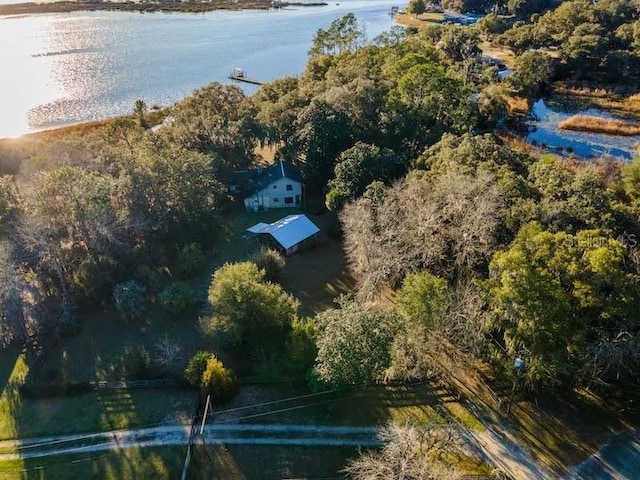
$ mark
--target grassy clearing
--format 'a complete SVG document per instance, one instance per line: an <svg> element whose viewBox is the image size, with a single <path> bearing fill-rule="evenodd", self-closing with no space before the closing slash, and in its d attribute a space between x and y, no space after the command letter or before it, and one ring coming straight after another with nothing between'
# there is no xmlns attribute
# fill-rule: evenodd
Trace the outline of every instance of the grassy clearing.
<svg viewBox="0 0 640 480"><path fill-rule="evenodd" d="M493 45L491 42L486 41L482 41L478 45L484 56L490 57L502 61L508 68L512 68L516 55L509 49L505 47Z"/></svg>
<svg viewBox="0 0 640 480"><path fill-rule="evenodd" d="M447 410L456 412L460 418L466 410L458 401L445 390L426 383L412 385L394 386L372 386L359 391L338 391L330 394L304 398L232 412L223 411L303 395L309 391L302 387L298 389L285 386L249 386L243 388L232 404L219 407L213 421L220 423L278 423L353 426L383 425L390 421L415 425L442 424L448 422ZM349 459L357 456L357 450L348 448L268 447L231 446L200 447L194 455L194 464L201 475L193 478L234 479L341 477L339 473ZM483 462L473 457L462 457L459 466L468 475L487 475L491 469Z"/></svg>
<svg viewBox="0 0 640 480"><path fill-rule="evenodd" d="M0 477L4 480L26 480L37 479L58 480L78 479L115 480L158 479L180 478L183 463L186 452L186 447L164 447L160 448L129 449L78 455L70 455L13 461L0 461Z"/></svg>
<svg viewBox="0 0 640 480"><path fill-rule="evenodd" d="M97 392L73 396L44 399L23 399L16 390L28 377L35 382L85 382L95 380L113 381L122 378L122 355L126 347L142 345L154 357L158 339L166 334L183 347L183 363L198 349L212 349L212 339L201 332L198 323L199 311L190 312L178 317L167 315L156 308L152 310L144 321L130 325L123 324L111 313L97 312L80 319L81 329L74 337L67 338L48 353L43 365L38 371L30 371L28 361L18 352L2 352L0 363L0 414L0 439L23 438L50 434L101 431L190 419L195 400L192 392L170 389ZM351 289L353 280L348 275L340 243L325 234L331 218L326 214L310 216L323 229L315 247L289 258L282 275L284 287L302 301L302 315L311 315L333 305L334 297ZM224 218L217 235L204 249L211 252L206 273L191 282L199 291L204 305L212 272L225 262L246 260L259 246L242 238L245 228L259 222L272 222L292 212L288 211L235 212Z"/></svg>
<svg viewBox="0 0 640 480"><path fill-rule="evenodd" d="M444 13L437 13L429 12L416 16L404 13L398 14L396 17L396 21L397 23L408 27L419 28L429 25L442 23L444 17Z"/></svg>
<svg viewBox="0 0 640 480"><path fill-rule="evenodd" d="M446 402L443 406L456 421L470 430L477 431L481 431L485 429L484 425L479 421L477 417L472 414L463 404L455 402Z"/></svg>
<svg viewBox="0 0 640 480"><path fill-rule="evenodd" d="M281 277L283 288L299 299L302 305L301 315L310 316L334 305L333 300L341 294L351 292L355 282L349 273L344 252L340 241L328 235L329 226L334 220L329 213L316 215L307 213L310 219L321 229L313 246L287 258ZM271 223L287 215L301 212L294 210L272 210L264 212L237 212L227 218L220 231L218 241L213 245L217 250L217 260L211 271L226 262L247 260L258 247L256 243L242 239L247 228L260 222Z"/></svg>
<svg viewBox="0 0 640 480"><path fill-rule="evenodd" d="M273 385L244 385L237 396L228 405L217 405L214 414L214 422L229 423L270 423L358 426L373 426L382 425L392 420L402 423L425 424L445 421L438 411L441 402L456 401L444 391L438 390L427 384L400 386L373 386L357 391L346 389L310 396L309 391L304 385L294 386ZM265 405L263 403L275 401L279 403Z"/></svg>
<svg viewBox="0 0 640 480"><path fill-rule="evenodd" d="M640 135L640 125L631 123L617 119L597 117L585 115L574 115L559 123L559 129L596 133L602 133L610 135L623 136L635 136Z"/></svg>
<svg viewBox="0 0 640 480"><path fill-rule="evenodd" d="M161 389L146 389L144 390L124 390L104 392L94 392L85 394L54 398L38 399L22 399L18 396L3 395L0 399L0 439L29 438L48 435L57 435L114 430L128 428L152 426L166 423L189 422L196 405L196 394L190 391Z"/></svg>
<svg viewBox="0 0 640 480"><path fill-rule="evenodd" d="M258 447L229 445L230 446L198 446L194 451L192 466L188 475L188 480L235 480L297 478L341 478L340 471L348 460L357 456L358 450L354 448L322 447L294 447L262 446Z"/></svg>

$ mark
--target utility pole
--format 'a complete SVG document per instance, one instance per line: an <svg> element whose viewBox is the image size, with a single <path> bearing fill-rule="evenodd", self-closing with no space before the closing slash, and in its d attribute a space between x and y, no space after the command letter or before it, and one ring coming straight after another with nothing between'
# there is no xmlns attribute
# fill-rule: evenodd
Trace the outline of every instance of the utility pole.
<svg viewBox="0 0 640 480"><path fill-rule="evenodd" d="M515 373L516 373L513 384L511 392L507 409L507 414L510 414L516 389L519 382L521 372L524 365L524 361L521 357L517 357L514 362Z"/></svg>
<svg viewBox="0 0 640 480"><path fill-rule="evenodd" d="M207 397L203 416L200 431L200 435L203 436L204 429L207 417L207 415L210 405L210 395L207 395Z"/></svg>
<svg viewBox="0 0 640 480"><path fill-rule="evenodd" d="M192 456L192 450L191 448L194 442L194 437L197 431L197 426L196 422L197 416L197 407L195 412L194 417L191 427L190 435L188 441L188 445L187 452L181 476L181 480L186 480L190 463ZM199 433L204 442L203 434L208 412L211 404L211 400L210 395L207 395L204 411Z"/></svg>

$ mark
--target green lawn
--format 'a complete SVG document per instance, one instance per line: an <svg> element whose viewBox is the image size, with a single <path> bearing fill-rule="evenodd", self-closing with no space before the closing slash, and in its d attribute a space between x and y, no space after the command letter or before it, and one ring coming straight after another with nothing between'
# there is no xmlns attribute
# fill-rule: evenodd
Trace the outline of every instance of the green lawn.
<svg viewBox="0 0 640 480"><path fill-rule="evenodd" d="M48 434L97 431L156 423L190 416L195 394L173 389L147 391L142 390L107 393L92 393L61 398L39 399L22 399L15 389L28 378L33 381L51 383L62 382L85 382L93 380L118 380L123 376L123 353L125 348L142 345L154 358L158 339L166 335L183 347L183 359L175 370L180 373L183 364L197 349L211 349L213 340L200 330L198 309L175 318L154 308L145 320L134 324L123 324L110 312L95 312L80 318L80 330L75 336L67 338L49 352L41 367L36 371L30 370L28 361L16 351L0 352L0 439L27 437ZM340 243L326 234L330 214L310 216L322 229L315 247L288 258L282 277L284 287L302 301L302 315L310 315L332 306L334 297L351 289L352 281L346 271L346 264ZM226 216L216 236L203 248L210 253L206 273L191 282L198 289L204 306L212 272L225 262L246 260L259 246L243 238L246 228L258 222L272 222L293 211L271 211L263 212L235 212Z"/></svg>
<svg viewBox="0 0 640 480"><path fill-rule="evenodd" d="M49 435L57 435L114 430L123 428L153 426L164 423L189 422L196 406L196 394L189 391L174 389L147 389L141 390L98 392L63 397L40 399L24 399L7 395L0 396L0 439L27 438Z"/></svg>
<svg viewBox="0 0 640 480"><path fill-rule="evenodd" d="M213 421L223 423L265 423L338 425L347 426L376 426L385 424L392 420L402 423L424 424L445 422L440 405L457 401L444 391L423 382L423 384L402 386L384 385L373 386L357 391L345 389L326 393L309 395L309 390L303 386L296 387L285 385L247 385L242 387L238 395L228 404L216 406ZM255 407L252 406L274 401L279 402ZM230 409L235 411L225 412Z"/></svg>
<svg viewBox="0 0 640 480"><path fill-rule="evenodd" d="M326 447L293 447L228 445L230 446L198 446L194 451L192 466L188 475L188 480L265 480L289 478L342 478L340 471L349 459L358 456L358 450L354 448Z"/></svg>
<svg viewBox="0 0 640 480"><path fill-rule="evenodd" d="M163 447L161 448L131 449L75 455L68 455L35 459L14 461L0 461L0 480L68 480L72 479L117 480L162 479L176 479L180 477L187 447Z"/></svg>

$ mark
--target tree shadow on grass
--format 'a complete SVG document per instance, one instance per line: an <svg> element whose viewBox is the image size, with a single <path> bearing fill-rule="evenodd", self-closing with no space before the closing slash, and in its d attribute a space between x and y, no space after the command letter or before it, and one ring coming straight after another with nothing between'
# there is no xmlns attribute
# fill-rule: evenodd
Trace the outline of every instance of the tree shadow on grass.
<svg viewBox="0 0 640 480"><path fill-rule="evenodd" d="M358 456L358 449L351 447L318 447L284 446L220 445L198 445L194 450L188 480L266 480L288 478L315 478L334 479L345 478L340 472L349 460Z"/></svg>
<svg viewBox="0 0 640 480"><path fill-rule="evenodd" d="M566 392L561 395L548 393L537 400L537 405L527 402L522 402L513 411L517 429L532 443L538 455L556 471L563 471L566 467L579 462L597 450L598 446L606 441L611 432L623 430L627 428L623 420L612 411L597 405L571 392Z"/></svg>
<svg viewBox="0 0 640 480"><path fill-rule="evenodd" d="M4 392L9 385L9 381L14 370L17 361L21 352L21 346L14 344L6 348L0 350L0 393Z"/></svg>

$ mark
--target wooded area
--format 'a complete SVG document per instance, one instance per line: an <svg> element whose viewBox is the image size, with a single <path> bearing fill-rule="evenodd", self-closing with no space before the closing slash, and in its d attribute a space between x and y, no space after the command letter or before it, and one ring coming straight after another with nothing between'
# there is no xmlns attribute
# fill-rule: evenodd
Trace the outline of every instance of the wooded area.
<svg viewBox="0 0 640 480"><path fill-rule="evenodd" d="M176 315L191 308L202 308L200 325L217 338L209 351L197 354L187 366L187 381L207 392L222 384L224 395L234 393L234 365L222 365L219 352L226 352L244 368L270 364L283 378L308 381L311 388L354 386L437 377L446 382L453 369L473 370L479 362L492 368L497 382L517 381L529 389L588 387L610 391L637 388L640 353L640 257L637 243L640 233L640 157L625 165L608 157L582 163L507 141L509 128L519 121L509 116L507 103L514 95L534 99L555 79L579 78L602 82L637 82L640 12L632 2L569 0L543 14L544 5L509 1L505 7L519 19L509 26L488 15L477 28L437 25L416 31L395 27L370 44L363 43L363 30L351 14L316 32L307 67L300 78L283 78L264 85L249 98L238 87L209 84L171 108L172 120L155 132L144 127L144 105L136 105L137 120L119 119L91 133L38 142L10 141L0 145L0 273L0 342L43 351L75 334L89 311L104 310L124 328L133 328L156 306ZM336 307L302 319L299 302L286 291L279 275L283 259L266 250L246 261L222 265L212 276L205 307L197 302L205 295L188 281L203 272L203 239L221 235L220 218L236 208L227 188L231 173L258 164L257 146L276 147L276 156L300 167L309 195L323 199L336 222L357 287L352 295L340 297ZM496 66L481 60L479 42L485 34L514 51L514 77L500 82ZM449 441L447 429L436 428L428 439L389 427L384 433L392 442L379 455L397 461L392 439L411 434L417 450ZM135 374L144 377L149 354L132 350L127 362L141 366ZM348 467L355 478L369 478L371 461ZM165 342L163 360L171 364L180 346ZM415 464L416 471L446 468L447 462ZM512 368L516 357L525 361L522 373Z"/></svg>

